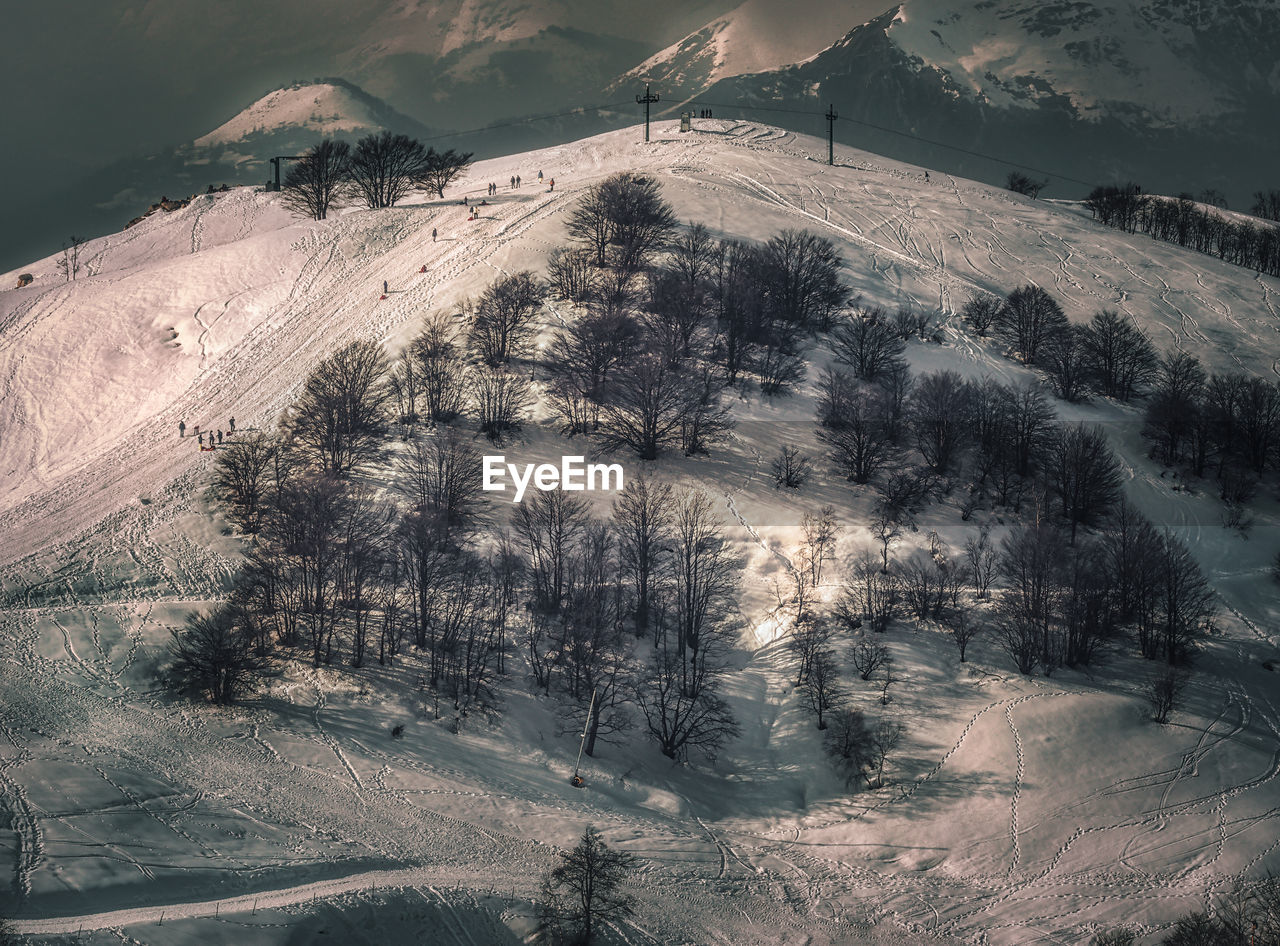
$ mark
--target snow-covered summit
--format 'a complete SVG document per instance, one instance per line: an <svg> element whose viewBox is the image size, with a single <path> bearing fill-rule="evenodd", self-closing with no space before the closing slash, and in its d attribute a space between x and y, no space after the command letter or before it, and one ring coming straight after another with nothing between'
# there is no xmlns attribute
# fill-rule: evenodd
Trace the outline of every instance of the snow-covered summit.
<svg viewBox="0 0 1280 946"><path fill-rule="evenodd" d="M368 96L357 95L351 86L325 82L317 84L299 84L269 92L229 120L193 142L195 147L202 148L241 142L253 135L289 128L305 128L326 136L381 128L384 115L379 114Z"/></svg>
<svg viewBox="0 0 1280 946"><path fill-rule="evenodd" d="M405 654L390 667L288 666L262 702L213 714L157 699L153 675L186 611L221 596L241 554L200 502L216 453L201 452L192 430L269 427L320 358L356 337L383 341L392 354L430 312L455 313L502 272L543 268L578 197L608 174L629 169L653 175L682 221L702 221L718 237L763 241L784 228L807 228L835 243L843 278L865 302L938 313L938 340L909 345L911 368L1023 383L1036 377L964 327L956 314L971 293L1004 293L1029 281L1047 288L1075 321L1108 307L1126 315L1162 349L1192 351L1212 369L1272 373L1280 282L1204 255L1097 225L1075 204L1046 202L846 148L827 166L825 141L764 125L715 119L686 134L660 120L647 144L636 126L554 148L478 162L442 201L421 193L396 209L346 208L320 223L291 217L276 195L245 187L204 197L84 246L79 279L62 280L53 257L25 267L32 284L0 276L0 584L10 657L0 669L0 701L21 725L3 726L3 781L26 934L126 928L151 943L209 941L208 929L275 946L298 917L274 911L377 889L507 896L525 916L554 845L596 822L643 857L639 941L904 946L937 935L1001 945L1087 942L1101 926L1140 925L1149 940L1211 892L1274 867L1279 769L1273 672L1275 597L1264 574L1275 547L1205 523L1221 508L1216 496L1171 489L1134 433L1134 408L1107 402L1056 406L1063 417L1108 425L1134 504L1180 527L1227 606L1179 722L1162 728L1143 721L1133 685L1144 662L1119 655L1097 679L1063 668L1050 680L1013 674L989 632L959 669L946 636L922 622L886 636L904 681L891 705L912 727L893 789L852 795L821 758L821 736L800 707L778 612L779 578L804 504L839 503L851 554L866 550L867 495L825 468L798 496L775 488L766 466L784 431L807 438L816 461L814 378L788 396L734 395L735 436L707 458L661 457L654 474L705 488L748 570L739 604L745 636L727 693L744 728L713 770L675 765L637 740L586 761L587 791L569 787L572 736L559 735L548 702L511 678L504 718L449 730L422 708L418 658ZM455 914L448 934L381 932L402 909L378 904L360 929L387 942L508 943ZM963 530L955 490L925 513L905 546L923 551L930 531ZM502 447L510 453L583 448L537 420ZM902 931L861 935L868 915ZM489 200L474 221L458 197ZM574 317L553 302L543 326ZM518 173L526 186L487 191Z"/></svg>

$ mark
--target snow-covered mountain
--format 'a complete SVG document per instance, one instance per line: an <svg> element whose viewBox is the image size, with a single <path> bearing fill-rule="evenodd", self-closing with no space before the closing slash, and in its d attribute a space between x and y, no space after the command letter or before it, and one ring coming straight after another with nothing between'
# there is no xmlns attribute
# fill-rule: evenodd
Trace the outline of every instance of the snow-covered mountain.
<svg viewBox="0 0 1280 946"><path fill-rule="evenodd" d="M909 619L883 635L900 683L887 709L908 725L887 788L855 792L829 768L819 732L798 698L780 583L799 558L800 515L831 502L845 526L830 570L838 572L874 549L866 530L873 496L828 467L815 433L816 375L831 353L822 339L804 340L808 375L788 397L745 390L731 397L735 434L705 458L665 456L642 468L656 480L703 488L745 575L733 604L742 621L724 694L743 729L712 766L671 764L638 729L581 762L586 789L568 783L577 743L547 697L526 687L519 654L501 680L502 711L441 720L424 701L425 660L409 646L388 666L285 660L254 701L215 710L170 697L155 685L175 627L222 596L247 547L205 499L215 456L194 443L193 430L269 428L320 359L355 338L381 341L392 356L430 312L456 313L502 272L543 269L578 198L611 172L652 174L681 220L705 222L719 237L763 241L784 228L806 228L834 242L845 282L868 303L940 313L938 340L908 345L911 368L1028 384L1037 378L956 317L968 295L1041 284L1077 322L1108 306L1125 314L1162 349L1193 351L1209 368L1272 375L1280 282L1199 253L1097 225L1077 204L1039 200L842 146L828 167L824 140L754 123L712 119L686 134L659 120L647 145L636 126L549 149L478 161L442 200L423 193L392 209L343 208L322 222L296 218L275 194L248 187L210 195L85 245L79 279L63 280L52 257L29 264L30 285L0 275L0 678L0 847L13 867L0 906L24 934L125 939L157 945L233 940L246 946L334 940L516 946L531 935L541 875L588 824L643 861L628 885L636 909L615 924L621 942L842 946L1081 944L1105 927L1136 928L1147 946L1206 898L1279 866L1280 774L1275 678L1280 602L1266 573L1275 547L1221 526L1217 491L1174 485L1147 454L1131 404L1055 404L1061 418L1101 424L1110 432L1132 504L1183 534L1224 604L1171 726L1145 720L1141 682L1151 666L1119 642L1090 674L1062 667L1049 679L1015 674L991 631L974 641L966 664L939 626ZM893 554L927 553L934 535L958 552L978 524L961 518L960 483L923 512ZM501 447L512 459L544 461L584 446L537 417ZM778 490L766 467L783 431L816 460L802 492ZM487 193L487 183L541 171L557 185ZM879 714L877 689L849 676L856 704ZM542 333L576 316L556 302L539 313ZM1260 504L1255 535L1277 528L1275 504ZM488 197L477 220L456 199Z"/></svg>
<svg viewBox="0 0 1280 946"><path fill-rule="evenodd" d="M197 149L242 145L258 136L282 132L297 134L310 133L320 137L343 136L414 124L413 120L396 112L350 83L333 79L312 83L299 83L270 92L212 131L195 139L191 146Z"/></svg>
<svg viewBox="0 0 1280 946"><path fill-rule="evenodd" d="M649 78L674 104L694 98L726 106L753 105L814 111L834 103L842 118L869 125L839 124L840 139L928 163L997 179L1013 164L1043 167L1089 183L1126 175L1163 190L1221 189L1239 203L1267 183L1280 136L1271 118L1280 107L1280 4L1275 0L1237 0L1209 5L1195 0L1072 0L1068 2L905 0L863 22L864 5L817 7L818 15L798 17L806 24L822 21L842 37L824 49L800 50L805 61L753 70L745 67L753 57L733 53L743 26L732 18L750 9L750 4L688 36L622 77L629 81ZM993 163L867 127L879 126L997 157ZM814 119L790 118L795 127L817 130Z"/></svg>
<svg viewBox="0 0 1280 946"><path fill-rule="evenodd" d="M848 3L832 3L827 0L798 0L783 4L767 0L746 0L737 7L645 60L613 82L610 89L629 89L639 82L651 82L672 98L682 98L697 94L722 78L791 66L814 56L855 25L883 12L885 0L854 0Z"/></svg>

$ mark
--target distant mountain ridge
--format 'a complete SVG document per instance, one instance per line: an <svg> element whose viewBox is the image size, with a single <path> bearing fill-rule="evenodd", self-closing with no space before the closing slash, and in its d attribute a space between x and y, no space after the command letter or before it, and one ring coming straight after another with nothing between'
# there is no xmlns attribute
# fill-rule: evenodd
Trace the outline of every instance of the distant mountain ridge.
<svg viewBox="0 0 1280 946"><path fill-rule="evenodd" d="M848 24L840 38L800 63L741 73L726 52L724 20L707 25L619 78L655 81L674 108L691 99L812 111L835 103L842 118L868 124L837 123L838 138L922 164L996 180L1009 165L1044 167L1084 182L1131 177L1167 191L1219 188L1239 206L1251 191L1272 183L1270 165L1280 148L1274 117L1280 108L1280 0L1223 0L1211 9L1197 0L904 0L861 23ZM866 127L877 125L999 157L993 163ZM790 119L799 130L818 131L817 121Z"/></svg>

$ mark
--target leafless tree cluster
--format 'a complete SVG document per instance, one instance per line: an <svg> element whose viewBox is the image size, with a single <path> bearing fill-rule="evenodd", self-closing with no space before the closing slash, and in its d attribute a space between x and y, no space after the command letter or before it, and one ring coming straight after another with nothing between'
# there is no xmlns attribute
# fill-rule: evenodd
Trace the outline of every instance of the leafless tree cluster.
<svg viewBox="0 0 1280 946"><path fill-rule="evenodd" d="M1007 176L1005 185L1007 189L1033 199L1037 198L1040 192L1048 182L1047 180L1037 180L1033 179L1023 172L1016 170L1011 170Z"/></svg>
<svg viewBox="0 0 1280 946"><path fill-rule="evenodd" d="M290 165L282 184L283 201L294 211L317 220L325 220L328 212L346 192L350 184L351 149L349 143L325 138Z"/></svg>
<svg viewBox="0 0 1280 946"><path fill-rule="evenodd" d="M289 167L281 187L286 204L298 212L319 220L325 219L329 210L343 199L358 199L371 208L392 207L417 186L425 186L442 198L446 187L461 174L470 163L471 155L450 150L438 152L405 135L384 131L361 138L354 147L343 141L325 139L310 149Z"/></svg>
<svg viewBox="0 0 1280 946"><path fill-rule="evenodd" d="M587 735L586 752L592 754L598 737L608 738L631 727L634 708L644 728L666 756L683 759L694 753L712 756L738 729L719 694L730 627L724 616L737 582L738 566L720 535L709 501L697 490L676 494L670 487L639 479L615 503L611 522L593 521L583 503L562 492L540 493L520 506L514 521L515 540L523 560L531 610L524 647L536 686L563 699L565 718Z"/></svg>
<svg viewBox="0 0 1280 946"><path fill-rule="evenodd" d="M1268 380L1237 373L1207 375L1195 357L1178 351L1162 359L1146 406L1145 432L1152 444L1153 454L1166 464L1184 464L1195 477L1216 476L1222 498L1230 506L1240 507L1251 498L1259 479L1280 469L1280 386Z"/></svg>
<svg viewBox="0 0 1280 946"><path fill-rule="evenodd" d="M1071 543L1058 527L1049 522L1016 527L1002 542L999 567L1004 587L997 602L997 631L1001 644L1021 672L1030 673L1037 668L1046 676L1062 665L1076 666L1091 663L1100 644L1126 628L1131 629L1142 656L1175 665L1186 661L1209 626L1215 609L1212 590L1183 542L1167 530L1158 530L1132 508L1122 505L1097 536Z"/></svg>
<svg viewBox="0 0 1280 946"><path fill-rule="evenodd" d="M1233 946L1244 942L1254 946L1274 946L1280 942L1280 878L1270 873L1264 877L1247 881L1238 881L1228 890L1214 898L1211 910L1193 912L1179 919L1161 942L1162 946ZM1131 934L1127 940L1114 940L1121 946L1134 941Z"/></svg>
<svg viewBox="0 0 1280 946"><path fill-rule="evenodd" d="M1216 256L1220 259L1270 275L1280 275L1280 229L1272 224L1231 219L1186 195L1174 198L1145 195L1137 184L1094 188L1085 203L1100 223L1130 232L1142 232L1155 238ZM1256 195L1254 214L1265 217L1274 209L1274 192Z"/></svg>
<svg viewBox="0 0 1280 946"><path fill-rule="evenodd" d="M1265 191L1259 191L1254 193L1254 202L1249 213L1269 220L1280 221L1280 190L1272 189Z"/></svg>

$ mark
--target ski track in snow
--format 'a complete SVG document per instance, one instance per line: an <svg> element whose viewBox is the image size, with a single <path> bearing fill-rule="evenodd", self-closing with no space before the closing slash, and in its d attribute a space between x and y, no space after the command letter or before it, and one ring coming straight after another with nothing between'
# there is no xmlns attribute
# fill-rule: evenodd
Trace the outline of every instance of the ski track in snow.
<svg viewBox="0 0 1280 946"><path fill-rule="evenodd" d="M1267 696L1243 682L1224 682L1218 707L1171 766L1114 781L1044 812L1030 793L1045 776L1028 753L1024 719L1040 701L1082 696L1084 689L1016 689L950 721L947 739L907 783L824 806L783 826L699 813L688 789L667 788L685 803L686 818L589 794L573 803L527 778L384 749L373 738L334 727L329 692L314 678L315 699L269 721L264 710L230 736L201 711L156 698L138 683L156 653L141 631L173 621L154 612L218 597L236 564L179 531L211 461L174 437L178 417L212 430L234 412L243 428L266 425L289 402L316 360L354 338L388 339L432 309L447 309L508 267L508 253L550 250L547 227L585 188L618 165L657 170L708 207L767 214L834 239L880 298L939 309L945 344L972 366L1002 378L1014 371L953 317L967 294L1004 292L1028 280L1047 287L1081 320L1104 306L1117 307L1149 336L1236 369L1280 373L1275 347L1280 325L1275 280L1094 226L1072 214L943 175L927 186L899 166L826 167L823 150L793 134L747 122L723 124L720 134L659 139L651 149L614 143L552 148L581 173L561 172L558 190L505 191L470 224L452 200L288 225L288 252L269 248L271 201L244 189L205 199L88 245L81 281L37 285L0 301L0 399L31 383L26 346L48 327L73 318L83 293L109 294L151 258L213 258L232 242L279 255L277 288L254 285L209 294L186 311L197 330L191 381L166 408L132 419L118 440L49 470L0 511L0 533L8 537L0 579L27 584L0 624L13 637L15 670L0 674L10 716L0 720L0 794L12 838L14 899L26 905L72 835L149 880L163 864L164 852L142 854L85 827L92 805L53 810L32 801L31 774L71 750L55 740L74 721L77 757L120 808L141 815L183 850L233 865L249 878L265 868L206 827L217 811L234 811L245 831L287 835L286 850L305 858L384 860L388 866L317 881L270 878L259 892L16 921L18 932L53 934L287 907L366 891L410 891L440 914L454 943L481 946L451 894L489 888L531 897L550 857L546 846L448 814L461 802L511 804L531 823L583 820L696 852L691 860L649 851L645 869L694 920L665 917L653 908L613 930L627 944L672 942L673 928L726 943L746 941L717 928L800 930L835 941L842 913L863 896L906 929L944 931L971 942L1013 942L998 935L1047 923L1070 943L1105 905L1203 898L1276 862L1280 806L1272 804L1280 763L1280 716ZM1002 762L1005 861L963 876L823 853L809 838L921 809L945 796L948 768L973 754L974 733L1002 716L1014 753ZM1207 763L1237 750L1243 738L1269 738L1276 747L1266 767L1219 785L1203 781ZM726 508L752 541L792 572L792 560L747 520L737 501L764 461L753 442L737 440L754 454L755 470L722 491ZM14 416L42 451L60 435L54 405L37 397L31 412ZM1059 840L1048 830L1091 804L1133 796L1130 813L1077 824ZM1276 638L1225 595L1223 604L1254 647L1275 648ZM1121 837L1116 865L1071 867L1090 844ZM770 644L752 652L748 669L766 683L783 675ZM139 773L161 773L177 782L166 795L144 791L128 780ZM288 746L321 747L332 763L299 762ZM1214 346L1225 331L1243 340L1239 351ZM118 576L120 556L135 568L127 585ZM384 277L392 284L388 300L376 301ZM1181 866L1161 867L1166 848ZM451 232L432 243L432 225ZM1194 279L1165 265L1181 261Z"/></svg>

